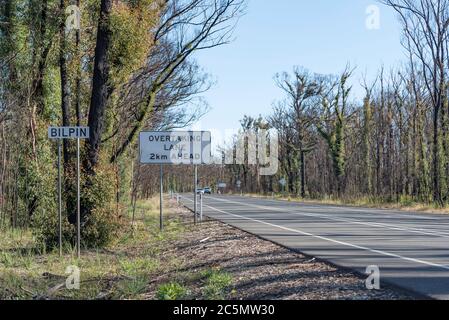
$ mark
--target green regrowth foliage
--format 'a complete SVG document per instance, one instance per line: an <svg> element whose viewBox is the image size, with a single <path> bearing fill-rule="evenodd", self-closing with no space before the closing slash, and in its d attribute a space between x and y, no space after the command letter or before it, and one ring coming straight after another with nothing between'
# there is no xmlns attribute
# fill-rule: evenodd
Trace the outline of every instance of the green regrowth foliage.
<svg viewBox="0 0 449 320"><path fill-rule="evenodd" d="M351 71L345 71L341 76L336 86L337 90L329 105L328 98L330 97L323 96L322 103L324 114L329 116L331 119L321 119L324 120L330 120L330 125L325 129L321 123L317 123L317 129L320 134L325 140L328 146L331 157L333 162L334 174L337 181L337 191L339 195L343 190L346 162L345 144L346 134L346 118L347 100L352 87L347 88L347 81L351 75Z"/></svg>
<svg viewBox="0 0 449 320"><path fill-rule="evenodd" d="M152 34L149 31L153 29L158 21L158 11L157 0L134 0L130 1L123 1L115 4L110 19L110 26L112 37L110 54L111 68L111 76L115 84L122 84L137 70L144 64L148 56L150 49L153 44Z"/></svg>

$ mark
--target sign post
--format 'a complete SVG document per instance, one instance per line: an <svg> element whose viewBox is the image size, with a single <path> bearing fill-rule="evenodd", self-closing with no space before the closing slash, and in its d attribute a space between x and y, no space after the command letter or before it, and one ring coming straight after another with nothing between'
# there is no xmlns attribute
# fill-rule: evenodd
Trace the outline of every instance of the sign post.
<svg viewBox="0 0 449 320"><path fill-rule="evenodd" d="M57 163L58 167L58 202L59 228L59 255L61 258L62 254L62 192L61 171L61 139L58 139L58 159Z"/></svg>
<svg viewBox="0 0 449 320"><path fill-rule="evenodd" d="M77 139L77 255L80 259L81 246L80 223L80 139L88 139L90 135L90 131L88 127L48 127L48 138L54 140L58 140L58 180L59 224L59 251L62 256L62 198L61 175L61 139Z"/></svg>
<svg viewBox="0 0 449 320"><path fill-rule="evenodd" d="M198 168L196 164L194 167L194 224L197 224L197 201L198 193L197 195L198 183Z"/></svg>
<svg viewBox="0 0 449 320"><path fill-rule="evenodd" d="M160 221L162 230L163 219L162 196L163 191L162 182L162 173L163 175L162 165L195 165L194 198L194 216L195 224L197 221L197 166L203 164L208 164L212 162L211 149L211 133L203 131L171 131L167 132L155 131L141 132L139 136L139 148L140 162L143 164L156 164L161 166L160 197Z"/></svg>
<svg viewBox="0 0 449 320"><path fill-rule="evenodd" d="M77 254L79 260L81 253L81 237L80 226L81 222L80 211L80 139L78 136L77 141Z"/></svg>
<svg viewBox="0 0 449 320"><path fill-rule="evenodd" d="M160 168L160 230L162 233L163 229L163 195L162 197L163 191L163 166L161 163Z"/></svg>
<svg viewBox="0 0 449 320"><path fill-rule="evenodd" d="M203 222L203 195L204 194L200 193L200 222Z"/></svg>

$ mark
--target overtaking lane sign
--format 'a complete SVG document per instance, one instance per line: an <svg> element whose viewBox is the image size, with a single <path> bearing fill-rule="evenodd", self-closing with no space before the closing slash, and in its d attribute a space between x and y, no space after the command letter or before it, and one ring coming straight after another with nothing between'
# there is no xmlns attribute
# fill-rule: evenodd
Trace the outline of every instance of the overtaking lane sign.
<svg viewBox="0 0 449 320"><path fill-rule="evenodd" d="M211 133L203 131L174 131L172 132L141 132L139 145L140 147L140 160L142 164L189 164L198 165L211 163Z"/></svg>
<svg viewBox="0 0 449 320"><path fill-rule="evenodd" d="M89 134L90 132L89 127L49 127L48 130L48 137L51 139L87 139L89 138Z"/></svg>

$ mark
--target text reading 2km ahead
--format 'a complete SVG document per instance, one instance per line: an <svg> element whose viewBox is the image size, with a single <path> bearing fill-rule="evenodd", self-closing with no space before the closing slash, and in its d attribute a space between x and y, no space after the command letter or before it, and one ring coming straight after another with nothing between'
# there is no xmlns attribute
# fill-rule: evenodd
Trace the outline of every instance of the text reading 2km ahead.
<svg viewBox="0 0 449 320"><path fill-rule="evenodd" d="M142 164L190 164L198 165L211 163L211 132L175 131L173 132L140 132L140 158Z"/></svg>

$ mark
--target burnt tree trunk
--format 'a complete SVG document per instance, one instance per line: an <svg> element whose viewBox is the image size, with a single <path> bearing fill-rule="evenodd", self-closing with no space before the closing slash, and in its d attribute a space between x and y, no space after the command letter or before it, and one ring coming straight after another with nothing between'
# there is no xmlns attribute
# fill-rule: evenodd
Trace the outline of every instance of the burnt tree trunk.
<svg viewBox="0 0 449 320"><path fill-rule="evenodd" d="M112 9L113 0L101 0L100 15L98 26L95 53L95 57L93 75L92 91L88 119L88 125L90 128L90 136L85 146L86 155L83 164L83 170L86 175L86 187L92 187L92 182L90 178L95 175L95 169L98 163L100 150L101 140L104 123L104 116L107 106L111 90L109 86L109 79L110 63L108 59L108 54L111 43L111 32L109 26L109 20ZM82 202L81 207L81 217L83 221L86 215L89 215L92 209L92 205L88 203Z"/></svg>
<svg viewBox="0 0 449 320"><path fill-rule="evenodd" d="M303 151L300 152L301 171L301 197L304 198L305 198L306 194L305 189L306 180L305 173L306 168L305 167L305 152Z"/></svg>
<svg viewBox="0 0 449 320"><path fill-rule="evenodd" d="M87 152L85 165L86 173L93 174L95 167L98 163L105 111L107 106L110 90L108 85L109 79L110 64L108 58L108 53L111 43L111 33L109 29L108 22L112 7L112 0L101 0L100 18L98 28L97 35L93 76L92 92L88 120L88 125L90 128L90 137L86 145Z"/></svg>

